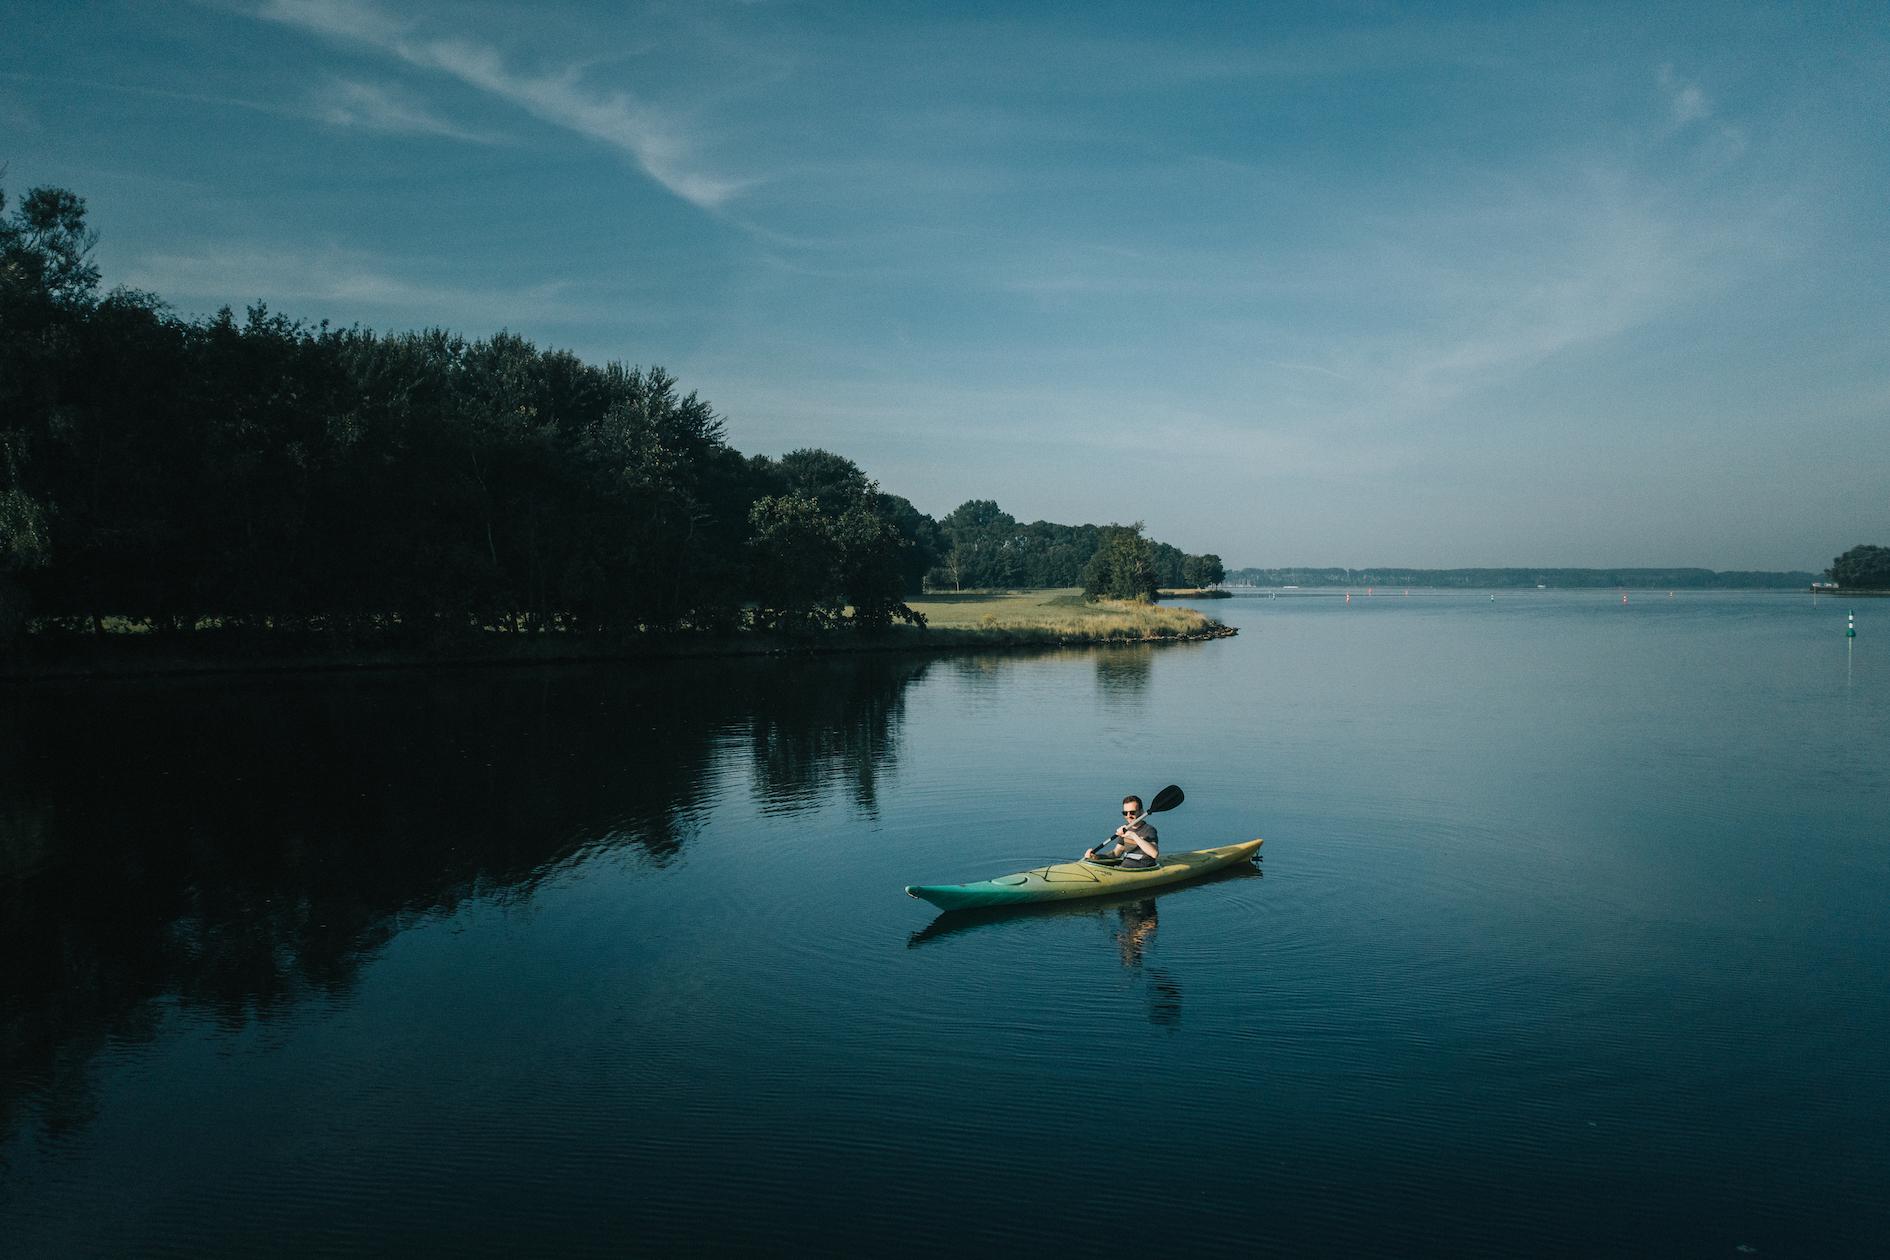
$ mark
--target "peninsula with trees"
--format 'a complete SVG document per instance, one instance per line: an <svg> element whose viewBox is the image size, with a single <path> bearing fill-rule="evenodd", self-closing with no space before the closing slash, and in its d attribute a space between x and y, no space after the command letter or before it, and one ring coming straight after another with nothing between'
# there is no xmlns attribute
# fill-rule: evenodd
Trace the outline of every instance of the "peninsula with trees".
<svg viewBox="0 0 1890 1260"><path fill-rule="evenodd" d="M1890 547L1864 544L1852 548L1836 557L1824 577L1840 591L1853 594L1890 595Z"/></svg>
<svg viewBox="0 0 1890 1260"><path fill-rule="evenodd" d="M441 329L391 334L293 321L262 306L189 321L148 292L102 288L83 200L65 189L35 188L11 206L0 189L0 672L21 676L100 663L155 668L317 661L334 664L685 652L920 648L1188 639L1232 633L1196 611L1149 607L1158 587L1219 581L1222 562L1148 539L1141 525L1020 523L989 500L971 500L937 521L830 450L746 456L729 444L723 416L660 368L598 366L505 332L477 341ZM1024 587L1069 588L1058 606L976 594ZM927 630L926 588L951 593L949 624ZM981 598L995 607L962 617Z"/></svg>

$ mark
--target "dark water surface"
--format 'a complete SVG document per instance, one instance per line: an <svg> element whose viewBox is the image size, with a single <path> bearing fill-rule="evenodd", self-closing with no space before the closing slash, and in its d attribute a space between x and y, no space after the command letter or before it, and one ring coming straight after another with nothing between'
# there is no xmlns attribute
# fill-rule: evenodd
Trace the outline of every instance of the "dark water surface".
<svg viewBox="0 0 1890 1260"><path fill-rule="evenodd" d="M830 1250L1005 1254L1053 1247L1243 1253L1881 1255L1890 1236L1890 605L1862 605L1860 638L1846 645L1843 603L1783 595L1514 593L1223 600L1240 637L1208 644L1029 656L740 662L117 684L0 694L0 1253L12 1254ZM902 885L976 879L1075 854L1114 824L1118 796L1177 781L1189 798L1161 827L1173 849L1265 836L1262 870L1139 900L939 923Z"/></svg>

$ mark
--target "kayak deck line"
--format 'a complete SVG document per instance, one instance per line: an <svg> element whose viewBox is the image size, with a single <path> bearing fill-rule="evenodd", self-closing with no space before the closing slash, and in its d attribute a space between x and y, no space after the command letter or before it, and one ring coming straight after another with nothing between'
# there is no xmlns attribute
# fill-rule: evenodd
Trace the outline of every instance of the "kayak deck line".
<svg viewBox="0 0 1890 1260"><path fill-rule="evenodd" d="M958 885L906 886L907 895L927 901L942 910L968 909L1081 898L1181 882L1254 856L1264 841L1255 840L1212 848L1164 855L1158 867L1127 870L1080 861L1053 864L974 883Z"/></svg>

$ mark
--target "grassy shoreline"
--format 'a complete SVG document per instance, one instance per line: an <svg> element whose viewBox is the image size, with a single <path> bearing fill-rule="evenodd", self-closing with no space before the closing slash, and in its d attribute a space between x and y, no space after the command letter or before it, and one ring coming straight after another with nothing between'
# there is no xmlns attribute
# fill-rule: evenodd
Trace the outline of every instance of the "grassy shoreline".
<svg viewBox="0 0 1890 1260"><path fill-rule="evenodd" d="M929 593L909 600L910 607L926 616L931 632L939 629L1047 633L1082 642L1118 640L1154 641L1194 636L1219 637L1208 633L1221 624L1196 611L1154 604L1112 600L1086 601L1075 588L1039 590L1001 590Z"/></svg>
<svg viewBox="0 0 1890 1260"><path fill-rule="evenodd" d="M0 658L0 683L166 676L520 666L589 662L880 652L936 653L1123 646L1154 643L1195 642L1231 636L1236 631L1193 611L1106 601L1089 606L1071 591L1006 591L928 595L911 601L931 622L926 630L902 625L875 635L837 629L798 635L746 632L724 635L651 635L630 639L599 640L570 635L525 636L502 633L440 651L405 648L283 650L283 644L235 644L208 636L182 640L139 634L25 643Z"/></svg>

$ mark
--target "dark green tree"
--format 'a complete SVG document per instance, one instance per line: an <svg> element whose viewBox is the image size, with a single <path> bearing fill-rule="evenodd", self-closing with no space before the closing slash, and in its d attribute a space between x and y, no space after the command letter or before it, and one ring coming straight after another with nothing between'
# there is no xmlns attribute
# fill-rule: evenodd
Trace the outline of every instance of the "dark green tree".
<svg viewBox="0 0 1890 1260"><path fill-rule="evenodd" d="M97 235L86 223L83 199L62 189L33 188L9 214L4 189L0 189L0 641L23 631L31 601L24 575L44 572L54 562L56 503L47 448L68 412L67 391L86 371L76 342L95 303L100 271L89 259Z"/></svg>
<svg viewBox="0 0 1890 1260"><path fill-rule="evenodd" d="M870 481L833 525L833 535L839 545L840 583L846 602L852 607L851 624L862 631L888 630L895 620L924 626L925 618L905 604L908 553L914 548L886 508L885 497Z"/></svg>
<svg viewBox="0 0 1890 1260"><path fill-rule="evenodd" d="M803 448L787 453L778 462L780 474L789 492L814 500L827 516L837 518L851 507L870 484L866 475L853 460L819 448Z"/></svg>
<svg viewBox="0 0 1890 1260"><path fill-rule="evenodd" d="M66 190L40 186L29 191L11 216L0 217L0 295L11 301L42 301L63 308L83 307L90 302L98 286L101 273L90 257L98 235L86 222L84 199ZM5 212L6 198L0 189L0 213Z"/></svg>
<svg viewBox="0 0 1890 1260"><path fill-rule="evenodd" d="M969 587L1003 587L1021 584L1024 579L1019 525L992 500L969 500L939 521L939 527L949 545L946 550L947 564L957 574L953 580L954 590Z"/></svg>
<svg viewBox="0 0 1890 1260"><path fill-rule="evenodd" d="M1143 522L1126 526L1114 524L1101 527L1099 548L1083 570L1084 595L1090 599L1106 598L1149 601L1156 597L1157 581L1153 544L1143 534Z"/></svg>
<svg viewBox="0 0 1890 1260"><path fill-rule="evenodd" d="M1098 550L1102 536L1094 524L1070 526L1041 520L1022 525L991 500L970 500L937 523L942 545L925 580L937 590L1008 586L1051 587L1082 586L1086 566ZM1185 556L1178 548L1150 540L1158 587L1185 585L1188 561L1205 559Z"/></svg>
<svg viewBox="0 0 1890 1260"><path fill-rule="evenodd" d="M1203 555L1191 555L1184 558L1183 567L1183 585L1193 588L1205 588L1217 585L1225 579L1225 569L1219 556L1210 553Z"/></svg>
<svg viewBox="0 0 1890 1260"><path fill-rule="evenodd" d="M1153 563L1155 568L1157 585L1161 587L1178 587L1186 584L1185 568L1186 556L1181 550L1169 544L1151 541Z"/></svg>
<svg viewBox="0 0 1890 1260"><path fill-rule="evenodd" d="M845 596L841 579L842 546L834 520L823 513L816 499L793 493L757 499L749 513L753 534L750 541L751 587L756 601L755 620L757 626L794 632L830 626L839 620Z"/></svg>
<svg viewBox="0 0 1890 1260"><path fill-rule="evenodd" d="M1827 573L1829 578L1845 588L1872 589L1890 589L1890 547L1871 545L1859 545L1836 557Z"/></svg>
<svg viewBox="0 0 1890 1260"><path fill-rule="evenodd" d="M905 497L877 492L877 513L892 523L904 545L900 553L899 570L901 594L914 595L922 592L925 575L937 564L944 553L944 535L936 520L920 511Z"/></svg>
<svg viewBox="0 0 1890 1260"><path fill-rule="evenodd" d="M18 437L0 432L0 643L16 637L25 630L31 607L26 590L14 575L46 567L50 560L50 534L42 506L20 485L21 443Z"/></svg>

